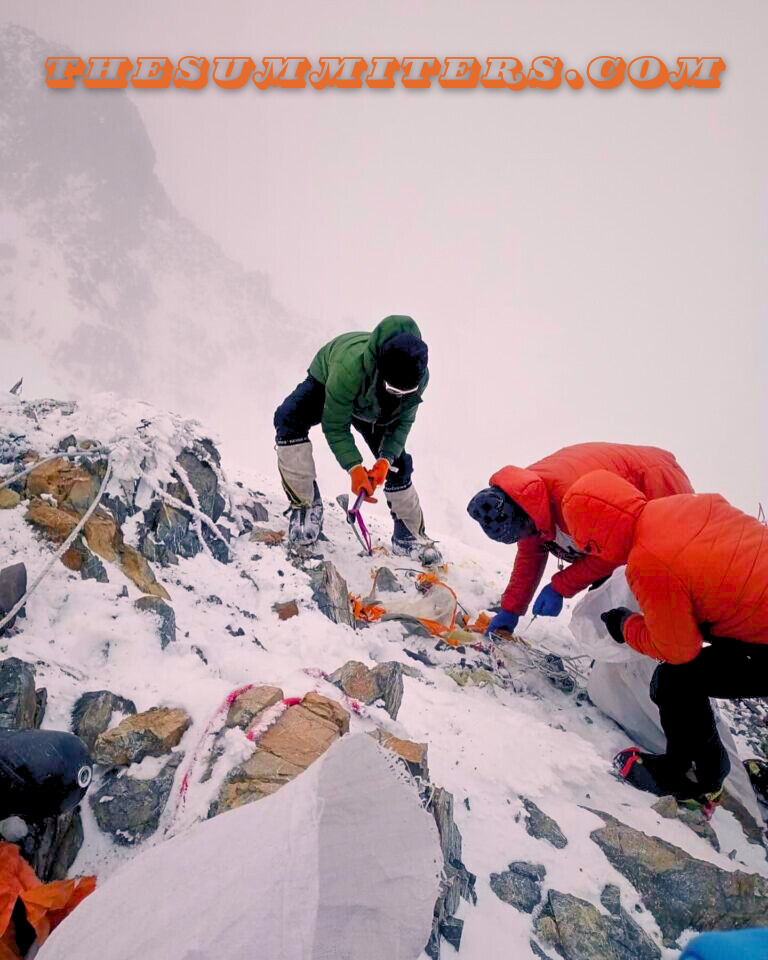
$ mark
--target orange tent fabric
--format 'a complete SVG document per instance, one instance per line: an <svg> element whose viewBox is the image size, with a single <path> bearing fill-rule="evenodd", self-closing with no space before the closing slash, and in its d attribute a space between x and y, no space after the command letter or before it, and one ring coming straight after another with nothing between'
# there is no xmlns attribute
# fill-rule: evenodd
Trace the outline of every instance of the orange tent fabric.
<svg viewBox="0 0 768 960"><path fill-rule="evenodd" d="M18 960L21 956L16 945L11 919L17 901L21 900L25 909L27 920L36 933L36 943L41 944L56 926L87 896L95 889L96 878L91 876L43 884L23 858L16 845L0 841L0 960Z"/></svg>
<svg viewBox="0 0 768 960"><path fill-rule="evenodd" d="M521 615L525 613L544 572L549 554L546 544L572 535L563 511L563 498L573 483L585 474L597 470L608 470L637 487L649 500L693 491L690 481L672 453L656 447L594 442L566 447L525 468L506 466L490 477L490 485L501 489L529 514L536 525L538 534L519 541L512 575L502 598L502 609ZM610 574L615 567L596 556L579 556L576 550L571 563L552 578L552 587L564 597L572 597L596 581Z"/></svg>
<svg viewBox="0 0 768 960"><path fill-rule="evenodd" d="M639 652L669 663L681 664L693 660L702 649L703 638L698 625L706 623L711 635L764 644L768 643L768 527L729 504L721 495L681 495L649 501L627 482L603 470L579 478L566 495L562 506L574 539L582 547L616 565L626 562L627 580L643 612L627 618L623 631L625 641Z"/></svg>

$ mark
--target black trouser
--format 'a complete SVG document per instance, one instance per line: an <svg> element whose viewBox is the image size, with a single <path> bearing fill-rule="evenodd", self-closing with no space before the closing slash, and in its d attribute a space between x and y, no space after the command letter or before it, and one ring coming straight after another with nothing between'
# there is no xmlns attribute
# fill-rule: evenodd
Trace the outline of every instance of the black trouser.
<svg viewBox="0 0 768 960"><path fill-rule="evenodd" d="M310 428L321 423L325 399L325 386L309 375L283 402L276 410L274 420L278 445L285 445L307 441ZM388 474L384 487L385 493L406 489L410 486L413 469L412 457L404 450L392 465L394 469ZM363 438L375 457L379 458L386 427L353 418L351 423Z"/></svg>
<svg viewBox="0 0 768 960"><path fill-rule="evenodd" d="M718 734L709 698L724 699L738 699L768 696L768 645L749 643L725 638L711 637L711 645L704 648L693 661L680 665L662 663L656 670L651 681L650 696L659 708L661 724L667 739L667 755L671 767L683 774L695 763L697 779L704 793L718 788L730 770L730 761Z"/></svg>

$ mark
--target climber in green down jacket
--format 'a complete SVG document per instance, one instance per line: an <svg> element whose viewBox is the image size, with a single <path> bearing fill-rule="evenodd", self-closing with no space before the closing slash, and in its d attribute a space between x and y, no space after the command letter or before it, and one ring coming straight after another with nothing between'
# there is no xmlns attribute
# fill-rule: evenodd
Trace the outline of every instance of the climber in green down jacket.
<svg viewBox="0 0 768 960"><path fill-rule="evenodd" d="M325 345L311 361L307 378L287 397L274 414L279 472L290 502L289 541L296 546L310 546L321 535L323 510L309 435L310 427L319 424L340 466L349 473L353 498L364 492L367 501L374 502L373 493L381 483L394 521L392 552L430 565L442 560L433 542L426 537L420 501L412 484L413 460L404 447L429 378L427 347L415 322L408 316L388 316L370 333L345 333ZM352 426L362 436L376 460L372 468L366 468L352 434Z"/></svg>

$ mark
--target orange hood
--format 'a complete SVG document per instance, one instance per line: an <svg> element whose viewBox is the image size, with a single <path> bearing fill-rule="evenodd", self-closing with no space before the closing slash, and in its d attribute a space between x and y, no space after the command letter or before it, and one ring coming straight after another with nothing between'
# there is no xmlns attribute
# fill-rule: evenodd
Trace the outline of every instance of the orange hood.
<svg viewBox="0 0 768 960"><path fill-rule="evenodd" d="M548 493L545 483L536 473L531 470L508 465L502 468L490 477L490 485L501 489L532 518L538 534L545 540L554 539L554 532Z"/></svg>
<svg viewBox="0 0 768 960"><path fill-rule="evenodd" d="M632 484L609 471L597 470L584 475L571 486L563 498L563 513L565 521L573 539L579 548L615 566L625 565L632 546L637 520L648 502L647 498Z"/></svg>

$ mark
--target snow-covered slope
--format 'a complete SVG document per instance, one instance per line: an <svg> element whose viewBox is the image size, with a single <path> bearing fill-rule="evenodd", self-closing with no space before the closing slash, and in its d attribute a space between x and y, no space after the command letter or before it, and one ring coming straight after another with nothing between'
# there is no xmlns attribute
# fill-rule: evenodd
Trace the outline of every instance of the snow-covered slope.
<svg viewBox="0 0 768 960"><path fill-rule="evenodd" d="M314 690L343 703L343 694L322 677L349 661L398 661L418 669L419 676L408 676L397 723L377 704L351 714L351 732L382 726L401 737L428 743L431 779L455 794L455 819L464 838L463 861L477 877L478 905L462 903L459 915L466 921L460 956L465 960L529 955L530 918L501 901L490 889L489 878L517 859L545 865L548 885L597 904L605 883L617 884L628 910L639 901L636 891L606 860L588 835L601 821L584 806L605 811L726 870L747 869L768 876L764 847L747 843L732 814L718 808L714 819L722 854L677 820L662 819L651 808L654 798L633 791L610 776L609 758L628 741L625 734L584 699L560 691L534 670L521 670L516 684L459 687L443 668L461 663L460 652L433 653L434 644L408 635L400 622L379 623L357 630L330 622L317 607L305 569L290 562L283 545L269 546L242 535L231 541L233 562L225 565L204 554L154 571L170 595L177 622L178 641L161 650L153 618L133 608L138 591L114 566L108 565L109 583L82 580L58 563L30 602L20 632L3 643L7 654L36 662L38 683L49 690L45 727L69 729L71 708L82 692L106 689L133 700L139 711L160 705L185 707L194 721L180 744L186 755L158 831L144 846L156 844L205 817L220 780L203 784L193 775L185 802L180 802L180 778L195 765L196 751L207 725L231 691L251 682L280 685L288 698ZM151 449L156 477L164 476L190 437L207 435L199 425L160 413L148 405L101 395L80 403L73 413L41 412L36 425L9 395L2 402L5 449L33 447L44 454L65 435L88 436L118 451L114 493ZM505 564L452 538L448 531L437 531L449 565L445 577L472 615L495 604L509 572ZM361 556L338 505L327 500L323 555L334 563L355 595L369 592L372 567L397 561ZM0 566L23 560L32 578L48 559L52 548L35 536L20 507L0 512ZM137 850L117 846L98 829L89 805L84 803L85 841L73 870L107 878ZM227 491L235 506L244 489L258 490L270 516L263 526L284 531L283 498L275 471L267 461L260 476L228 476ZM567 609L559 619L521 626L523 635L536 648L577 655L567 628ZM564 852L529 835L524 828L521 794L557 820L569 842ZM391 525L382 502L366 514L376 543L386 546ZM233 730L226 742L230 766L248 755L253 745ZM283 622L274 614L274 603L297 600L300 614ZM659 929L644 908L636 920L660 943ZM423 648L438 666L416 663L404 652ZM157 759L142 763L148 777L158 771ZM135 521L123 525L128 541L136 533ZM325 477L327 490L344 477Z"/></svg>

